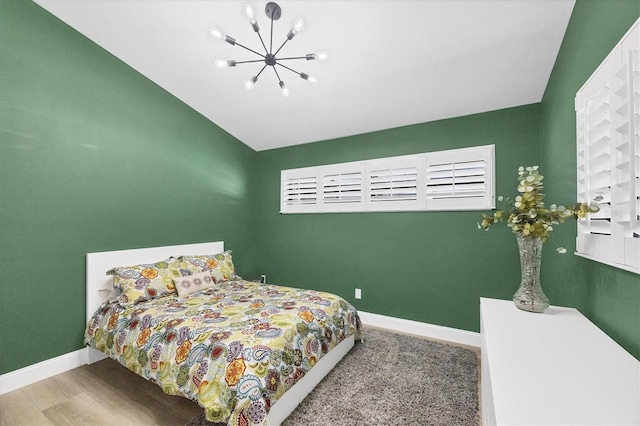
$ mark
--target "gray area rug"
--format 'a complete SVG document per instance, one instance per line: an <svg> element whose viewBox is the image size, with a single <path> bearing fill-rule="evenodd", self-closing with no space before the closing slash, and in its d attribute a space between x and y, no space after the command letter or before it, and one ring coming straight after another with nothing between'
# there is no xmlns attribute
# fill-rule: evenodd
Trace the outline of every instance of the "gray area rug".
<svg viewBox="0 0 640 426"><path fill-rule="evenodd" d="M285 421L281 426L418 425L476 425L480 423L478 391L478 360L475 351L454 346L375 329L365 329L363 333L364 343L358 343L306 398ZM187 426L214 425L204 419L204 413L190 420Z"/></svg>

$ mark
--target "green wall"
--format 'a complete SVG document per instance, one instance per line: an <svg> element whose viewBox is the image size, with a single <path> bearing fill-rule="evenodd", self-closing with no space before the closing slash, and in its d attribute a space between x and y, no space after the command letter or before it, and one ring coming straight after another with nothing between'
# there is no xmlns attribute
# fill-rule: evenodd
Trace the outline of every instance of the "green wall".
<svg viewBox="0 0 640 426"><path fill-rule="evenodd" d="M541 105L541 160L547 184L554 182L553 186L547 185L547 200L574 200L576 192L576 139L574 101L575 94L640 15L640 2L636 0L578 0L576 4L555 65ZM542 278L546 293L554 303L576 307L638 359L640 357L640 277L636 274L574 256L565 258L549 255L543 259ZM563 226L556 234L566 240L575 239L575 227Z"/></svg>
<svg viewBox="0 0 640 426"><path fill-rule="evenodd" d="M515 190L518 165L538 164L539 158L539 105L522 107L410 126L340 139L273 150L258 153L260 181L257 185L261 211L257 221L261 253L255 260L258 269L266 273L270 281L292 286L306 286L339 294L364 311L474 331L479 331L479 296L510 298L519 285L519 263L515 238L506 226L498 227L486 233L476 229L481 212L348 213L279 215L280 170L284 169L489 144L496 144L497 188L498 194L512 194ZM362 300L354 300L354 288L362 288Z"/></svg>
<svg viewBox="0 0 640 426"><path fill-rule="evenodd" d="M85 253L94 251L224 240L246 272L251 266L251 223L250 183L256 153L34 3L23 0L1 0L0 5L0 234L0 349L0 374L81 348L85 318Z"/></svg>

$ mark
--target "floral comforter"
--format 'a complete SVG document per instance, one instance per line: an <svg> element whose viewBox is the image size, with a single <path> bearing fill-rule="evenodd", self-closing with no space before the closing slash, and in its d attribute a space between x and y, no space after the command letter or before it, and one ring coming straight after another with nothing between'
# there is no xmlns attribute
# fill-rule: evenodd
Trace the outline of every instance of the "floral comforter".
<svg viewBox="0 0 640 426"><path fill-rule="evenodd" d="M359 333L360 322L356 310L343 299L333 294L238 280L223 282L219 289L211 289L185 297L164 297L124 308L117 303L103 305L88 322L85 334L85 343L105 353L139 375L158 384L165 393L184 396L198 402L205 410L207 419L214 422L225 422L229 425L268 425L267 414L272 404L299 380L332 348L349 336Z"/></svg>

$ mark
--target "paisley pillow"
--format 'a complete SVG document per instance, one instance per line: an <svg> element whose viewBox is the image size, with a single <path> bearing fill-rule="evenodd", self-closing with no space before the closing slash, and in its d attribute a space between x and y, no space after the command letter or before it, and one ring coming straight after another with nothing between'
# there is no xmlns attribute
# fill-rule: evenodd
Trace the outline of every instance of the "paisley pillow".
<svg viewBox="0 0 640 426"><path fill-rule="evenodd" d="M211 271L205 271L187 276L173 278L178 295L182 297L209 288L216 287L218 282L223 280L222 274L219 270L215 269Z"/></svg>
<svg viewBox="0 0 640 426"><path fill-rule="evenodd" d="M176 294L175 286L173 280L175 270L169 266L177 262L175 258L172 257L159 262L120 267L114 267L106 273L113 276L113 286L118 303L123 306L133 305L141 302L153 299Z"/></svg>
<svg viewBox="0 0 640 426"><path fill-rule="evenodd" d="M175 263L172 263L170 267L174 276L184 276L191 275L205 271L211 271L211 273L216 275L218 270L223 280L230 280L239 278L236 274L232 258L232 253L230 249L224 252L212 255L188 255L180 256Z"/></svg>

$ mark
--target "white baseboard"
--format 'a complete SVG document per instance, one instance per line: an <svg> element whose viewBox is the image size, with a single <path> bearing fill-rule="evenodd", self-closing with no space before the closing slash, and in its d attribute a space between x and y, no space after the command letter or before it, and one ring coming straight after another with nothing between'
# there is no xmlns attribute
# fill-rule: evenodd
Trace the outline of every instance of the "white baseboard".
<svg viewBox="0 0 640 426"><path fill-rule="evenodd" d="M87 355L86 348L84 348L53 358L4 374L0 376L0 395L4 394L39 381L56 375L80 366L87 363Z"/></svg>
<svg viewBox="0 0 640 426"><path fill-rule="evenodd" d="M358 312L363 325L369 325L399 332L412 334L428 338L446 341L480 348L481 344L480 333L425 323L393 317L360 311Z"/></svg>

